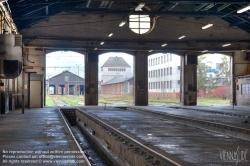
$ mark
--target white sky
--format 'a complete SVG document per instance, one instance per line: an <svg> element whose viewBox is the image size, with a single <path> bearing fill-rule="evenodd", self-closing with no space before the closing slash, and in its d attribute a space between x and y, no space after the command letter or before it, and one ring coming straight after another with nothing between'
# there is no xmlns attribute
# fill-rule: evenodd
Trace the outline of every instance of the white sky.
<svg viewBox="0 0 250 166"><path fill-rule="evenodd" d="M79 65L79 76L83 78L84 78L84 55L75 52L67 51L66 52L62 51L58 51L56 52L50 53L46 55L46 78L50 77L50 78L58 74L59 74L65 70L68 70L73 73L77 74L78 70L78 66L76 65ZM99 81L100 79L100 68L106 61L109 57L120 56L118 57L123 57L126 62L132 67L131 71L133 71L133 56L123 53L114 53L110 52L112 53L107 53L99 55Z"/></svg>

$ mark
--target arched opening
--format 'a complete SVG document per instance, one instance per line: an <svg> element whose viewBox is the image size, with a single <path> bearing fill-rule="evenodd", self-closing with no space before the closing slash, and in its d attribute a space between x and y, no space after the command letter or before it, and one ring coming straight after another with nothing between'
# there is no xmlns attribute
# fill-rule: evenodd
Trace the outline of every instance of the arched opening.
<svg viewBox="0 0 250 166"><path fill-rule="evenodd" d="M134 57L131 55L125 53L111 52L110 53L106 53L99 55L99 78L98 90L99 92L99 105L104 105L106 102L106 105L115 105L113 106L122 105L126 106L130 105L134 105L134 76L133 72L134 64Z"/></svg>
<svg viewBox="0 0 250 166"><path fill-rule="evenodd" d="M198 105L228 105L230 104L231 88L230 88L232 80L231 75L231 67L230 58L228 55L217 53L207 53L199 56L198 55L197 76L197 89Z"/></svg>
<svg viewBox="0 0 250 166"><path fill-rule="evenodd" d="M149 105L156 105L175 104L179 104L180 102L180 59L181 61L180 56L170 53L156 53L158 54L153 54L149 56L148 57L148 89Z"/></svg>
<svg viewBox="0 0 250 166"><path fill-rule="evenodd" d="M76 52L68 51L57 51L46 54L46 104L44 105L51 105L47 101L51 101L51 100L56 98L65 102L70 105L80 105L84 104L84 74L85 76L84 69L84 55Z"/></svg>

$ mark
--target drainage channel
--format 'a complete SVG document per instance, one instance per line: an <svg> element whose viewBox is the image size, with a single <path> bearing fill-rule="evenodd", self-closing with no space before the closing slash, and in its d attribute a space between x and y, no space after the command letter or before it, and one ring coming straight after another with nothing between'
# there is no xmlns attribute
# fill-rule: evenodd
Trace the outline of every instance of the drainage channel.
<svg viewBox="0 0 250 166"><path fill-rule="evenodd" d="M126 107L122 108L125 109L129 111L134 111L146 114L152 116L156 118L171 120L176 122L177 123L183 124L189 126L198 128L213 132L214 132L238 138L250 141L250 130L248 129L238 127L215 122L202 120L175 115L162 112L158 111L146 110L146 109L130 107Z"/></svg>
<svg viewBox="0 0 250 166"><path fill-rule="evenodd" d="M60 110L65 118L74 136L80 147L88 159L88 160L92 166L110 166L106 160L104 159L106 158L101 158L100 156L95 150L91 144L86 138L79 127L76 122L76 109L74 108L70 108L64 107L66 108L61 107Z"/></svg>

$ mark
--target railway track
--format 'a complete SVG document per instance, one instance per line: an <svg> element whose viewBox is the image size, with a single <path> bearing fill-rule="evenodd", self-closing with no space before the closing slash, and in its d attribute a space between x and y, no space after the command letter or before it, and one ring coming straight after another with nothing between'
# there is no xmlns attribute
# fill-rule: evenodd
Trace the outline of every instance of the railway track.
<svg viewBox="0 0 250 166"><path fill-rule="evenodd" d="M148 115L152 116L155 118L156 118L175 121L175 122L189 126L194 127L205 130L222 134L229 136L238 138L250 141L250 130L248 129L226 124L214 122L211 121L198 119L194 118L190 118L183 116L170 114L168 113L158 111L139 108L133 107L123 107L123 109L125 109L129 111L134 111L142 113Z"/></svg>
<svg viewBox="0 0 250 166"><path fill-rule="evenodd" d="M154 150L146 146L129 136L111 126L85 111L84 109L77 108L76 113L77 119L77 123L85 133L88 133L88 135L92 140L95 144L99 144L99 147L103 147L101 151L106 151L106 155L115 157L112 161L114 165L143 166L149 166L153 165L158 166L180 166L180 164L174 161Z"/></svg>
<svg viewBox="0 0 250 166"><path fill-rule="evenodd" d="M249 119L250 117L250 115L246 115L230 112L219 111L211 110L207 110L195 108L196 109L192 108L190 108L184 107L186 108L175 106L170 106L169 108L179 109L191 111L203 112L207 113L216 114L224 115L233 117L232 116L238 117L245 118Z"/></svg>

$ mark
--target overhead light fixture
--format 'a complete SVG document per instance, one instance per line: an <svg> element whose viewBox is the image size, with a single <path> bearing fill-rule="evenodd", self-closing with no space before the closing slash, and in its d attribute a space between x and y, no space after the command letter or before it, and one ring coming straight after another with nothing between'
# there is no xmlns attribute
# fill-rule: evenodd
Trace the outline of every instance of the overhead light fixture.
<svg viewBox="0 0 250 166"><path fill-rule="evenodd" d="M246 6L238 10L237 9L237 13L242 13L248 10L250 10L250 5L249 5L247 6Z"/></svg>
<svg viewBox="0 0 250 166"><path fill-rule="evenodd" d="M163 47L167 46L167 43L165 43L160 46Z"/></svg>
<svg viewBox="0 0 250 166"><path fill-rule="evenodd" d="M113 35L113 33L110 33L108 37L114 36Z"/></svg>
<svg viewBox="0 0 250 166"><path fill-rule="evenodd" d="M122 21L119 25L121 27L126 24L126 21Z"/></svg>
<svg viewBox="0 0 250 166"><path fill-rule="evenodd" d="M103 41L99 44L102 45L106 42Z"/></svg>
<svg viewBox="0 0 250 166"><path fill-rule="evenodd" d="M222 45L222 47L226 47L232 45L229 43Z"/></svg>
<svg viewBox="0 0 250 166"><path fill-rule="evenodd" d="M186 37L187 36L182 35L184 36L181 36L177 39L182 39Z"/></svg>
<svg viewBox="0 0 250 166"><path fill-rule="evenodd" d="M148 52L153 52L153 50L149 50Z"/></svg>
<svg viewBox="0 0 250 166"><path fill-rule="evenodd" d="M140 3L135 9L135 11L140 11L145 5L145 3Z"/></svg>
<svg viewBox="0 0 250 166"><path fill-rule="evenodd" d="M208 52L208 50L202 50L204 51L200 51L203 53Z"/></svg>
<svg viewBox="0 0 250 166"><path fill-rule="evenodd" d="M202 29L207 29L213 26L213 24L210 24L210 23L202 27Z"/></svg>
<svg viewBox="0 0 250 166"><path fill-rule="evenodd" d="M94 50L98 50L98 48L94 48Z"/></svg>

